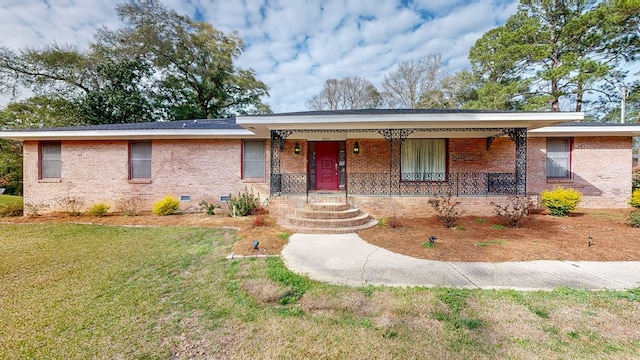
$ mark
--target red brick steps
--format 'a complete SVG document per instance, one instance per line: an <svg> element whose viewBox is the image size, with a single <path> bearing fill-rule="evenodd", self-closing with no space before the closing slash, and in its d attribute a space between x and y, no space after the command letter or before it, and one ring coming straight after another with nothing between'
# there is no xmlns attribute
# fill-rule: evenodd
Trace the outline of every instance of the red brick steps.
<svg viewBox="0 0 640 360"><path fill-rule="evenodd" d="M319 202L305 205L305 209L296 209L295 214L286 215L286 222L284 226L297 233L305 233L322 234L320 233L333 234L350 233L377 225L376 220L371 218L368 213L361 213L359 209L353 208L349 203L331 202Z"/></svg>

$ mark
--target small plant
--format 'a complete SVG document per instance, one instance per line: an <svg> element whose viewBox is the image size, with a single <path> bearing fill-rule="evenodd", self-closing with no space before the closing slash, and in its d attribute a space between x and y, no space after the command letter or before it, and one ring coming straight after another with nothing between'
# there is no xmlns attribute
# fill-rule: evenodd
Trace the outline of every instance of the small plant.
<svg viewBox="0 0 640 360"><path fill-rule="evenodd" d="M255 227L260 227L267 226L264 215L256 215L253 219L252 226Z"/></svg>
<svg viewBox="0 0 640 360"><path fill-rule="evenodd" d="M120 199L116 205L116 210L121 213L125 216L137 216L140 212L143 202L143 198L136 196L132 197Z"/></svg>
<svg viewBox="0 0 640 360"><path fill-rule="evenodd" d="M477 218L474 220L476 223L483 224L487 223L487 220L482 218Z"/></svg>
<svg viewBox="0 0 640 360"><path fill-rule="evenodd" d="M283 240L288 240L291 235L292 234L290 234L286 232L282 233L279 233L277 234L278 238L279 238Z"/></svg>
<svg viewBox="0 0 640 360"><path fill-rule="evenodd" d="M441 224L448 228L455 227L459 217L464 213L462 210L456 209L458 203L451 200L451 193L446 197L441 197L441 196L429 199L428 202L432 207L436 213L436 217Z"/></svg>
<svg viewBox="0 0 640 360"><path fill-rule="evenodd" d="M640 228L640 210L635 210L630 213L629 218L628 220L630 225L635 228Z"/></svg>
<svg viewBox="0 0 640 360"><path fill-rule="evenodd" d="M453 228L456 230L466 230L466 227L462 225L458 225Z"/></svg>
<svg viewBox="0 0 640 360"><path fill-rule="evenodd" d="M34 203L28 202L24 204L24 211L27 216L38 216L44 211L49 208L49 205L41 203Z"/></svg>
<svg viewBox="0 0 640 360"><path fill-rule="evenodd" d="M246 187L244 193L238 193L237 197L230 194L230 197L228 201L229 211L229 216L246 216L254 213L260 206L260 202L259 193L257 197L252 193L254 191L248 192Z"/></svg>
<svg viewBox="0 0 640 360"><path fill-rule="evenodd" d="M21 201L13 201L2 205L0 205L0 218L5 217L13 217L22 216L24 211L23 202Z"/></svg>
<svg viewBox="0 0 640 360"><path fill-rule="evenodd" d="M494 207L494 212L502 224L509 227L519 227L528 215L529 211L533 206L533 204L528 197L524 197L512 196L506 205L502 205L491 202L490 204Z"/></svg>
<svg viewBox="0 0 640 360"><path fill-rule="evenodd" d="M427 241L428 242L423 242L422 245L423 248L432 248L436 247L436 244L434 243L429 242Z"/></svg>
<svg viewBox="0 0 640 360"><path fill-rule="evenodd" d="M180 205L180 201L171 195L168 195L163 198L157 201L153 206L152 212L157 215L162 216L172 215L177 213Z"/></svg>
<svg viewBox="0 0 640 360"><path fill-rule="evenodd" d="M378 218L377 226L388 226L389 224L389 218L386 216L379 219Z"/></svg>
<svg viewBox="0 0 640 360"><path fill-rule="evenodd" d="M80 197L72 196L68 196L64 197L58 197L53 199L57 204L61 211L66 213L71 216L77 216L81 215L80 209L82 208L84 203L84 199Z"/></svg>
<svg viewBox="0 0 640 360"><path fill-rule="evenodd" d="M628 202L629 204L630 205L636 208L640 208L640 188L635 190L634 190L631 197Z"/></svg>
<svg viewBox="0 0 640 360"><path fill-rule="evenodd" d="M394 215L388 218L388 226L395 229L403 227L403 224L399 217L397 217L394 213Z"/></svg>
<svg viewBox="0 0 640 360"><path fill-rule="evenodd" d="M211 203L209 203L203 200L199 204L200 208L200 212L202 212L206 214L211 216L215 215L215 209L217 208L221 208L219 204Z"/></svg>
<svg viewBox="0 0 640 360"><path fill-rule="evenodd" d="M104 203L101 202L94 205L86 211L89 216L100 217L101 217L107 214L107 213L110 208L110 206Z"/></svg>
<svg viewBox="0 0 640 360"><path fill-rule="evenodd" d="M497 240L488 240L475 243L475 246L480 247L485 247L489 245L500 245L507 244L507 241L499 239L495 239Z"/></svg>
<svg viewBox="0 0 640 360"><path fill-rule="evenodd" d="M541 199L542 205L549 209L549 210L553 216L565 216L575 210L582 199L582 194L577 190L570 188L564 188L560 186L550 191L546 190L541 193Z"/></svg>
<svg viewBox="0 0 640 360"><path fill-rule="evenodd" d="M508 229L508 227L504 225L499 224L496 224L492 225L492 227L493 229L502 230Z"/></svg>

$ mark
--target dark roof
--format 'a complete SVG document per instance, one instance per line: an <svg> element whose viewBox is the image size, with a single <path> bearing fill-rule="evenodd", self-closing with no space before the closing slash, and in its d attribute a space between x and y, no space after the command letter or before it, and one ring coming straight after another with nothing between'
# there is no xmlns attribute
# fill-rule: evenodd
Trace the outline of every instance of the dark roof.
<svg viewBox="0 0 640 360"><path fill-rule="evenodd" d="M224 119L208 119L188 120L172 121L135 123L113 124L91 125L86 125L66 127L38 128L21 129L13 131L80 131L103 130L156 130L179 129L244 129L236 123L235 118L226 118Z"/></svg>

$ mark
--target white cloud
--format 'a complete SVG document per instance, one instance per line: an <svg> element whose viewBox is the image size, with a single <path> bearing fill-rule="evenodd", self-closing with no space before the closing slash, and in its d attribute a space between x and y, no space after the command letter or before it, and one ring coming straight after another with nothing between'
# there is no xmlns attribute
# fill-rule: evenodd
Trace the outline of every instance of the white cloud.
<svg viewBox="0 0 640 360"><path fill-rule="evenodd" d="M416 59L431 53L440 52L454 71L468 66L467 54L473 43L489 29L503 23L517 8L517 0L413 0L403 7L401 0L239 0L235 1L215 0L163 0L164 4L170 8L193 17L197 14L218 29L226 32L237 31L247 48L238 60L238 66L254 68L259 78L270 86L271 97L266 100L276 112L297 111L306 110L305 101L320 91L326 79L356 75L364 77L378 85L384 74L401 61ZM49 44L53 42L73 44L81 48L86 47L98 27L105 26L113 28L121 25L114 12L114 2L107 0L80 1L62 0L4 0L0 6L0 33L11 35L4 36L0 43L14 49Z"/></svg>

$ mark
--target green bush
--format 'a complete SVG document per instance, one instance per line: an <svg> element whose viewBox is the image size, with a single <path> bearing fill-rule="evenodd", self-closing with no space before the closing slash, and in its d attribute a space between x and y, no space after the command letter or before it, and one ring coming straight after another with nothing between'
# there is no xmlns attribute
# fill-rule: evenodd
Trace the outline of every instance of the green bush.
<svg viewBox="0 0 640 360"><path fill-rule="evenodd" d="M238 193L237 197L230 194L230 197L228 201L229 213L230 216L245 216L253 214L257 212L260 207L260 202L259 193L257 197L253 194L253 190L249 193L245 187L245 191L242 193Z"/></svg>
<svg viewBox="0 0 640 360"><path fill-rule="evenodd" d="M89 216L101 217L107 214L107 213L110 208L110 206L106 204L101 202L94 205L86 211Z"/></svg>
<svg viewBox="0 0 640 360"><path fill-rule="evenodd" d="M635 228L640 228L640 210L635 210L630 213L629 218L628 220L630 225Z"/></svg>
<svg viewBox="0 0 640 360"><path fill-rule="evenodd" d="M635 189L637 190L634 190L630 199L628 203L632 206L636 208L640 208L640 189Z"/></svg>
<svg viewBox="0 0 640 360"><path fill-rule="evenodd" d="M203 200L199 204L200 208L200 212L206 213L208 215L215 215L215 210L216 208L220 208L220 205L213 203L209 203Z"/></svg>
<svg viewBox="0 0 640 360"><path fill-rule="evenodd" d="M542 205L549 209L552 215L557 216L565 216L575 210L582 199L582 194L577 190L570 188L566 188L559 186L550 191L546 190L541 193L541 201Z"/></svg>
<svg viewBox="0 0 640 360"><path fill-rule="evenodd" d="M152 212L157 215L162 216L177 214L180 204L179 200L169 194L162 199L158 200L153 206Z"/></svg>
<svg viewBox="0 0 640 360"><path fill-rule="evenodd" d="M11 217L22 216L23 214L23 202L21 201L11 201L13 202L8 202L4 204L0 205L0 218L5 217Z"/></svg>

